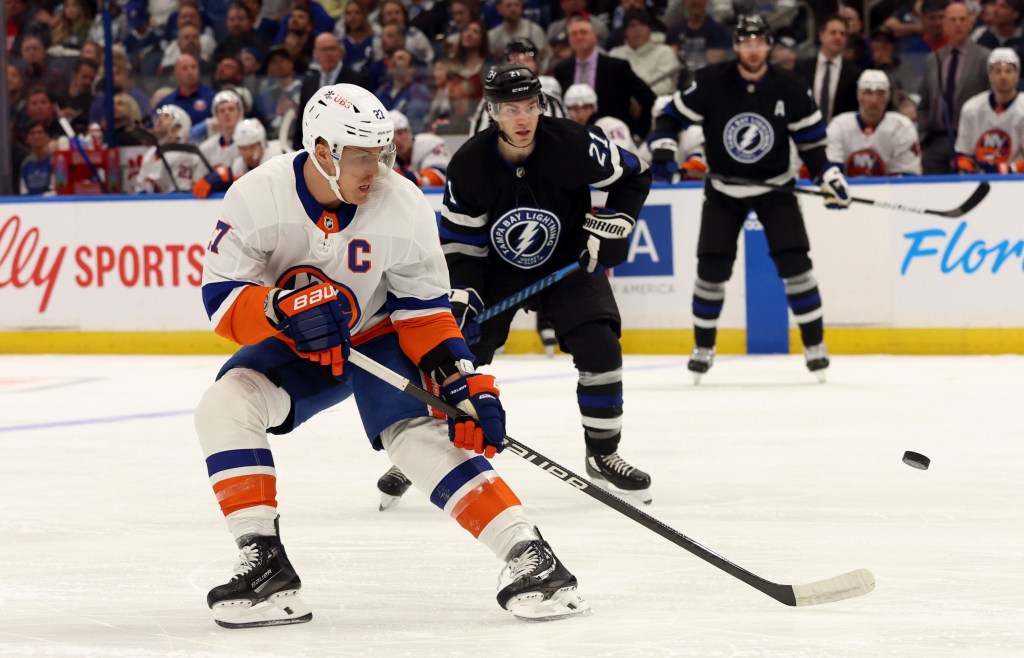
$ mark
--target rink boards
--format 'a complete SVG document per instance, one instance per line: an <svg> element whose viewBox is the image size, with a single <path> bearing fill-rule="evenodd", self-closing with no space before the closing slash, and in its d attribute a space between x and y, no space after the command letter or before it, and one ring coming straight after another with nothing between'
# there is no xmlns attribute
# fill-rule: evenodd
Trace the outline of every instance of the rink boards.
<svg viewBox="0 0 1024 658"><path fill-rule="evenodd" d="M0 199L0 352L165 353L213 353L230 351L233 346L211 334L199 293L203 255L218 217L220 201L163 196L116 198ZM960 220L855 205L845 212L826 211L818 198L800 196L811 241L814 270L822 292L829 347L835 353L904 353L919 354L1024 353L1024 223L1020 219L1019 199L1024 198L1024 177L992 177L992 191L979 207ZM625 349L634 353L682 353L692 346L690 304L694 277L702 192L696 183L654 187L633 233L629 261L615 270L611 280L622 312ZM798 351L799 343L757 219L751 216L746 223L720 324L719 349L725 353ZM854 185L854 195L943 210L961 205L983 177L923 178ZM530 351L539 345L528 318L519 318L508 351ZM435 209L440 207L440 189L426 192Z"/></svg>

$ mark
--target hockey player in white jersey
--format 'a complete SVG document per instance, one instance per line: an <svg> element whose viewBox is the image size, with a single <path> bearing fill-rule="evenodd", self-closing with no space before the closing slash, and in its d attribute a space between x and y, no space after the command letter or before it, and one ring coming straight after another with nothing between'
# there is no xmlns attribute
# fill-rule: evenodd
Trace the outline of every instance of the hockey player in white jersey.
<svg viewBox="0 0 1024 658"><path fill-rule="evenodd" d="M1020 58L1012 48L996 48L989 55L988 63L990 90L974 96L966 101L960 113L959 128L955 146L958 170L967 173L978 171L989 173L1024 173L1024 96L1018 93L1018 84L1020 76Z"/></svg>
<svg viewBox="0 0 1024 658"><path fill-rule="evenodd" d="M211 484L241 554L232 579L208 592L207 602L221 626L239 628L311 621L312 609L299 598L301 582L280 541L275 464L267 434L287 434L315 414L353 396L371 447L385 450L418 489L506 563L499 577L498 603L519 618L543 620L585 614L591 607L576 594L576 581L528 519L519 500L486 459L503 450L505 415L493 377L474 372L471 354L452 315L448 298L450 285L434 212L416 186L391 170L394 160L393 123L378 99L357 85L340 84L319 89L304 108L303 151L276 157L237 181L226 195L204 259L202 297L216 333L243 346L228 360L197 406L195 423ZM413 381L436 387L443 399L467 412L455 420L443 420L425 405L345 361L350 345ZM332 590L344 597L351 583L338 582Z"/></svg>
<svg viewBox="0 0 1024 658"><path fill-rule="evenodd" d="M234 142L234 132L236 127L244 117L245 110L242 98L234 91L229 89L218 92L214 97L211 108L216 122L216 128L212 135L202 142L200 149L212 167L222 166L230 167L239 154L237 146Z"/></svg>
<svg viewBox="0 0 1024 658"><path fill-rule="evenodd" d="M407 119L404 114L397 110L391 110L390 115L395 124L396 171L420 187L429 187L444 186L446 179L446 171L450 156L443 138L433 133L423 133L413 136Z"/></svg>
<svg viewBox="0 0 1024 658"><path fill-rule="evenodd" d="M130 185L130 191L148 193L188 192L196 182L202 179L209 171L199 154L180 151L163 152L156 147L152 147L144 155L136 182ZM185 110L175 105L168 104L160 107L155 111L153 133L160 146L187 143L192 124L190 117Z"/></svg>
<svg viewBox="0 0 1024 658"><path fill-rule="evenodd" d="M213 193L226 191L239 178L258 166L282 153L278 140L268 143L263 125L256 119L243 119L235 128L233 142L239 153L229 168L219 164L192 186L192 193L199 198L206 198Z"/></svg>
<svg viewBox="0 0 1024 658"><path fill-rule="evenodd" d="M911 120L898 112L886 111L890 97L890 80L881 70L867 69L858 78L859 111L842 113L828 124L826 153L829 161L843 164L847 177L869 177L903 175L920 175L922 171L919 141L916 127Z"/></svg>
<svg viewBox="0 0 1024 658"><path fill-rule="evenodd" d="M600 116L598 112L597 97L595 91L588 84L578 83L570 86L564 93L563 102L569 118L582 125L595 125L603 130L605 136L618 146L636 154L637 149L628 126L622 120L609 116Z"/></svg>

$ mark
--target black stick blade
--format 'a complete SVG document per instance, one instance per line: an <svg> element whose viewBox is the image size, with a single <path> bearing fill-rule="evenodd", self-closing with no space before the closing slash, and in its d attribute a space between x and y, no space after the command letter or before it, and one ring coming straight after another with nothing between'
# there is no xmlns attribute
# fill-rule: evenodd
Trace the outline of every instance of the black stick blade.
<svg viewBox="0 0 1024 658"><path fill-rule="evenodd" d="M947 211L934 213L945 217L958 218L969 212L973 209L986 197L990 190L990 183L984 180L966 201L959 207L955 209Z"/></svg>

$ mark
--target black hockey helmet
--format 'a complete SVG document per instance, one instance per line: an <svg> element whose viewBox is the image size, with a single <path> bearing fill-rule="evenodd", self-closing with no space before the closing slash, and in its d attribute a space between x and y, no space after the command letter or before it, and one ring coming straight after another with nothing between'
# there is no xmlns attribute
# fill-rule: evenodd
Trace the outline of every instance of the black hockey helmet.
<svg viewBox="0 0 1024 658"><path fill-rule="evenodd" d="M503 64L492 67L487 74L483 86L484 99L492 105L504 102L517 101L538 97L543 108L545 104L541 83L535 74L528 68L521 64Z"/></svg>
<svg viewBox="0 0 1024 658"><path fill-rule="evenodd" d="M537 49L535 45L530 39L523 37L516 37L509 41L504 48L504 55L506 60L513 54L522 54L536 58L537 53Z"/></svg>
<svg viewBox="0 0 1024 658"><path fill-rule="evenodd" d="M764 17L758 14L745 14L738 17L734 33L734 39L733 43L735 47L744 39L761 37L765 38L770 46L774 44L774 40L771 29Z"/></svg>

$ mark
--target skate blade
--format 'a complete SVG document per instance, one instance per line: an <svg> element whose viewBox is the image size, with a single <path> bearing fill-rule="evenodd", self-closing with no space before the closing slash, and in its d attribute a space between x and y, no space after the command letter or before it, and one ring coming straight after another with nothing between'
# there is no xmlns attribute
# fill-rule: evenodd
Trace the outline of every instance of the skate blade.
<svg viewBox="0 0 1024 658"><path fill-rule="evenodd" d="M628 502L632 503L639 502L645 505L650 505L653 499L651 493L650 488L638 490L627 490L616 487L602 477L589 474L591 482L597 486Z"/></svg>
<svg viewBox="0 0 1024 658"><path fill-rule="evenodd" d="M826 383L826 370L824 369L813 371L813 372L818 382L822 384Z"/></svg>
<svg viewBox="0 0 1024 658"><path fill-rule="evenodd" d="M592 606L580 597L576 591L576 586L558 589L551 597L545 600L542 592L534 592L522 594L510 599L506 605L507 609L518 619L530 622L545 622L592 614Z"/></svg>
<svg viewBox="0 0 1024 658"><path fill-rule="evenodd" d="M704 374L700 372L695 371L691 371L692 376L694 385L699 385Z"/></svg>
<svg viewBox="0 0 1024 658"><path fill-rule="evenodd" d="M286 590L270 596L264 601L252 606L251 601L226 601L216 604L213 608L214 620L219 626L234 629L304 623L312 620L312 610L298 597L298 590Z"/></svg>
<svg viewBox="0 0 1024 658"><path fill-rule="evenodd" d="M381 492L381 499L379 505L379 511L385 511L398 505L401 499L401 495L395 496Z"/></svg>

